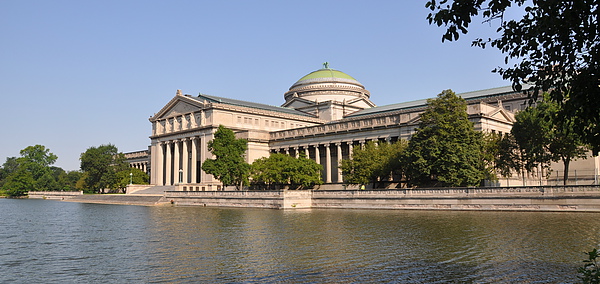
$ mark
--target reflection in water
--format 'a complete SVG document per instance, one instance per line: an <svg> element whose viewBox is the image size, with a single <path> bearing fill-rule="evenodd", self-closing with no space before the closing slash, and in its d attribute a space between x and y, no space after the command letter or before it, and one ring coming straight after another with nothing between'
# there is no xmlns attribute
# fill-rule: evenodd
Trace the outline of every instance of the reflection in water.
<svg viewBox="0 0 600 284"><path fill-rule="evenodd" d="M234 209L191 207L153 207L83 204L52 201L17 200L0 200L1 227L0 264L3 270L0 281L39 282L266 282L325 282L348 283L377 282L426 283L560 283L576 281L576 268L585 257L584 252L598 246L600 238L600 213L480 212L363 210L290 210Z"/></svg>

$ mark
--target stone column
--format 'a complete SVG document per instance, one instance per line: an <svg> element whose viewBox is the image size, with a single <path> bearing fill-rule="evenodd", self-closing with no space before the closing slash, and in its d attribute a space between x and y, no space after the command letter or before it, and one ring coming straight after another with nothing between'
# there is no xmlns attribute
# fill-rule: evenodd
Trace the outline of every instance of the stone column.
<svg viewBox="0 0 600 284"><path fill-rule="evenodd" d="M294 149L294 156L296 159L299 158L299 149L300 151L299 145L298 147L294 147L291 149Z"/></svg>
<svg viewBox="0 0 600 284"><path fill-rule="evenodd" d="M153 168L152 173L151 173L154 178L154 183L151 184L161 185L160 186L164 185L164 159L165 161L164 154L164 143L160 142L157 142L154 149L157 150L152 152L153 160L154 160L151 166Z"/></svg>
<svg viewBox="0 0 600 284"><path fill-rule="evenodd" d="M331 168L332 170L332 163L331 154L330 143L325 144L326 155L325 153L326 161L325 165L326 169L326 183L331 183L332 181Z"/></svg>
<svg viewBox="0 0 600 284"><path fill-rule="evenodd" d="M181 161L179 140L176 140L172 143L174 143L174 164L173 168L174 178L174 184L179 184L180 182L180 176L179 172L181 168Z"/></svg>
<svg viewBox="0 0 600 284"><path fill-rule="evenodd" d="M185 138L183 139L182 140L182 159L183 179L183 183L189 183L188 177L189 175L188 173L189 169L188 164L189 166L189 157L188 140L189 139Z"/></svg>
<svg viewBox="0 0 600 284"><path fill-rule="evenodd" d="M207 148L206 142L207 144L207 139L206 134L202 134L199 141L200 149L200 156L201 166L208 157ZM200 182L208 182L207 175L200 167Z"/></svg>
<svg viewBox="0 0 600 284"><path fill-rule="evenodd" d="M348 141L350 142L347 142L349 149L349 160L352 160L353 156L353 141Z"/></svg>
<svg viewBox="0 0 600 284"><path fill-rule="evenodd" d="M165 168L165 173L166 177L165 181L165 185L173 185L172 176L173 178L172 171L172 164L173 166L171 152L172 146L171 141L167 141L166 143Z"/></svg>
<svg viewBox="0 0 600 284"><path fill-rule="evenodd" d="M306 158L310 159L308 145L306 145L305 147L304 145L304 149L306 157Z"/></svg>
<svg viewBox="0 0 600 284"><path fill-rule="evenodd" d="M196 137L192 137L191 140L191 167L190 165L191 171L191 183L197 183L197 152L198 138Z"/></svg>
<svg viewBox="0 0 600 284"><path fill-rule="evenodd" d="M316 144L315 147L315 162L320 165L321 163L320 164L320 159L319 144Z"/></svg>
<svg viewBox="0 0 600 284"><path fill-rule="evenodd" d="M342 158L342 154L341 143L336 143L337 149L337 165L336 169L337 175L337 182L340 183L342 182L342 172L340 168L339 167L341 164Z"/></svg>

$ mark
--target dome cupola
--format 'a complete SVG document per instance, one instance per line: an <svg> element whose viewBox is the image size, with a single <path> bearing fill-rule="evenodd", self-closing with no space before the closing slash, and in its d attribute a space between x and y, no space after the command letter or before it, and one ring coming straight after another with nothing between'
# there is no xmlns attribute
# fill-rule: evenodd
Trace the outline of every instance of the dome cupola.
<svg viewBox="0 0 600 284"><path fill-rule="evenodd" d="M325 61L323 68L312 72L304 76L294 83L284 95L286 103L294 97L298 97L312 101L346 101L362 97L370 98L370 94L361 83L351 76L341 71L329 68L329 64Z"/></svg>
<svg viewBox="0 0 600 284"><path fill-rule="evenodd" d="M318 117L328 120L336 120L341 118L356 111L376 106L370 100L370 94L361 83L351 76L341 71L330 68L328 63L324 62L323 68L312 72L304 76L294 83L284 95L285 102L282 106L291 108L313 114Z"/></svg>

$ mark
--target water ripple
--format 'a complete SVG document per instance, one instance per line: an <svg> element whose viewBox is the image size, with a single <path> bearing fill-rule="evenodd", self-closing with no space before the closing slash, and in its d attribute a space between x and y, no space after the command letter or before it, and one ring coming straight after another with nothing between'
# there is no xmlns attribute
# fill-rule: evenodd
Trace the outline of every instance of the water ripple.
<svg viewBox="0 0 600 284"><path fill-rule="evenodd" d="M152 207L84 204L36 200L0 200L0 240L0 266L3 270L0 282L39 283L53 282L86 283L172 283L193 282L241 283L534 283L570 283L576 281L576 268L584 258L583 252L600 244L600 214L556 213L397 211L383 210L292 210L226 209L190 207Z"/></svg>

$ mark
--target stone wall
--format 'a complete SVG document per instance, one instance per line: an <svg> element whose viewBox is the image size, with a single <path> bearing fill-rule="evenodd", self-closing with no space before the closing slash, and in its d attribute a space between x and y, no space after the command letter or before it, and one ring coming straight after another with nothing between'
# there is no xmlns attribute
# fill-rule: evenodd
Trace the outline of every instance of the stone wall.
<svg viewBox="0 0 600 284"><path fill-rule="evenodd" d="M240 207L281 209L308 208L373 209L463 210L524 211L567 211L600 212L600 186L565 186L553 187L540 187L475 188L412 189L392 190L374 190L282 191L227 191L193 192L171 191L165 192L165 198L175 205L195 205L217 207Z"/></svg>
<svg viewBox="0 0 600 284"><path fill-rule="evenodd" d="M83 191L29 191L28 194L28 198L37 199L54 199L61 200L68 199L79 196L83 195Z"/></svg>
<svg viewBox="0 0 600 284"><path fill-rule="evenodd" d="M194 205L214 207L235 207L258 208L268 208L277 209L284 208L283 191L167 191L164 198L173 204L180 205Z"/></svg>
<svg viewBox="0 0 600 284"><path fill-rule="evenodd" d="M312 208L377 209L410 209L443 210L482 210L505 211L579 211L600 212L600 186L569 186L551 187L479 188L418 189L375 191L313 191L312 196Z"/></svg>

